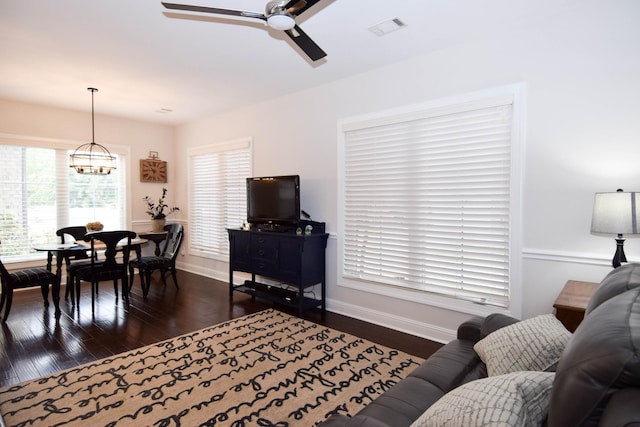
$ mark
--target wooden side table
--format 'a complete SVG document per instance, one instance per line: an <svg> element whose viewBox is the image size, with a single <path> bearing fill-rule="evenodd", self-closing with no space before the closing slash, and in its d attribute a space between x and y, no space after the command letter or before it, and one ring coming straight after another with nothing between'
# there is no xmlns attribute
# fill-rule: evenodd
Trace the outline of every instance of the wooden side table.
<svg viewBox="0 0 640 427"><path fill-rule="evenodd" d="M166 239L167 235L167 231L158 232L154 232L150 232L138 233L138 236L144 239L150 240L154 242L156 247L155 250L155 256L159 256L161 252L160 247L160 243Z"/></svg>
<svg viewBox="0 0 640 427"><path fill-rule="evenodd" d="M599 283L568 280L555 302L553 306L556 311L555 315L564 325L569 331L574 332L583 319L587 305L591 296L599 284Z"/></svg>

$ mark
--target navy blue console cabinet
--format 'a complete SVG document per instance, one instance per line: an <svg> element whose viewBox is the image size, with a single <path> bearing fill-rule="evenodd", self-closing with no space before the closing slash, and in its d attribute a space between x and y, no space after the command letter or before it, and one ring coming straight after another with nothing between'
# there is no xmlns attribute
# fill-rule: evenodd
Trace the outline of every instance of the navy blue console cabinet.
<svg viewBox="0 0 640 427"><path fill-rule="evenodd" d="M231 302L236 291L289 306L298 308L299 315L303 316L304 310L317 307L325 310L325 293L326 289L325 270L325 256L328 234L323 232L299 235L294 232L277 232L234 229L228 229L230 248L229 284ZM234 284L234 271L250 273L252 278L241 284ZM304 290L320 284L320 295ZM268 279L265 284L260 282L260 277Z"/></svg>

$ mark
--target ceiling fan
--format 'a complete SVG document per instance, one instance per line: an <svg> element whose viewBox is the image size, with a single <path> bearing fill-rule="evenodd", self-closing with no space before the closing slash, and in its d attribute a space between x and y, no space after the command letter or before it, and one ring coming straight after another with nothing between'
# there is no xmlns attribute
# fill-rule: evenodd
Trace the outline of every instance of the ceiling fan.
<svg viewBox="0 0 640 427"><path fill-rule="evenodd" d="M321 0L276 0L267 2L264 15L260 13L189 5L161 2L167 9L171 9L207 13L229 15L259 19L265 21L271 27L275 29L284 31L300 48L312 61L316 61L326 56L326 53L299 27L295 24L295 18L320 1Z"/></svg>

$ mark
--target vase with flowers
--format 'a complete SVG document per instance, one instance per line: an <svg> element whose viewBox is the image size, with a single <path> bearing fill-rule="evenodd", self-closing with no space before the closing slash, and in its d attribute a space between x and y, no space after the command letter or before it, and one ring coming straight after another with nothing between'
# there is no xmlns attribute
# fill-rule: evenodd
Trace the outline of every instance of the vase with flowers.
<svg viewBox="0 0 640 427"><path fill-rule="evenodd" d="M165 202L165 200L167 189L163 187L161 197L159 198L157 203L148 196L146 196L142 199L147 203L147 209L146 213L152 217L152 231L158 232L163 231L167 216L175 212L180 211L179 207L169 207Z"/></svg>

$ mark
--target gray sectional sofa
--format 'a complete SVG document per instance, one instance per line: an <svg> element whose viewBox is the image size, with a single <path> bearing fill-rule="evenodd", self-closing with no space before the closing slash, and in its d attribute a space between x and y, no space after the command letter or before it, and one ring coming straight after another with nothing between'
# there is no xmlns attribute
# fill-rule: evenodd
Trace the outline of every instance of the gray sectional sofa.
<svg viewBox="0 0 640 427"><path fill-rule="evenodd" d="M640 264L627 264L612 271L603 279L590 301L583 321L573 335L564 330L555 337L560 339L552 345L529 349L533 358L545 352L558 352L558 360L541 370L541 365L527 371L539 371L537 389L527 389L527 385L518 385L513 389L530 393L526 399L537 399L527 407L526 403L519 402L513 411L522 425L546 425L550 427L585 426L640 426L640 302ZM495 332L486 342L497 336L524 325L516 319L500 314L494 314L484 318L475 317L459 326L456 339L440 349L407 377L368 405L352 418L336 414L320 425L324 427L341 426L399 427L404 426L458 425L473 426L478 418L495 416L482 410L483 401L465 402L465 391L479 385L503 378L500 372L488 376L488 364L492 370L493 360L483 360L474 348L479 349L485 344L475 345ZM507 387L480 390L481 398L493 400L485 406L507 407L512 403L496 402L502 393L507 394ZM495 424L490 424L485 420L476 424L491 425L510 425L511 421ZM522 372L509 372L503 377L518 376ZM450 409L444 422L442 407ZM541 413L534 416L529 411L533 409ZM526 344L527 337L517 337ZM516 356L519 361L525 356Z"/></svg>

